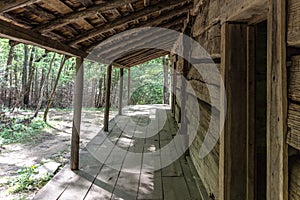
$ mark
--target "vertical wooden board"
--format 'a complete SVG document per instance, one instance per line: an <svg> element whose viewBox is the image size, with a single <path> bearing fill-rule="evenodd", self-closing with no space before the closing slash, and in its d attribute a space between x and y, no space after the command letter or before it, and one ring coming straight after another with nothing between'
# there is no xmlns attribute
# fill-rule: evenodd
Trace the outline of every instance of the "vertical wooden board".
<svg viewBox="0 0 300 200"><path fill-rule="evenodd" d="M71 164L70 166L72 170L77 170L79 166L79 145L80 135L81 115L82 106L83 94L83 88L84 76L83 61L84 61L82 57L78 57L77 59L76 57L76 71L75 90L74 101L73 122L72 128L71 147Z"/></svg>
<svg viewBox="0 0 300 200"><path fill-rule="evenodd" d="M255 199L255 112L255 56L255 27L247 27L247 43L248 41L247 48L247 110L248 114L247 123L247 200Z"/></svg>
<svg viewBox="0 0 300 200"><path fill-rule="evenodd" d="M104 122L104 131L108 131L109 119L109 114L110 102L110 98L111 82L111 77L112 69L112 65L109 65L107 68L107 73L106 88L105 105Z"/></svg>
<svg viewBox="0 0 300 200"><path fill-rule="evenodd" d="M246 182L247 178L246 161L246 156L247 110L247 102L245 102L247 89L246 78L246 69L247 63L246 56L247 50L246 48L247 44L246 40L247 38L246 31L247 26L243 24L233 24L225 23L222 27L222 74L225 86L227 98L227 114L223 133L220 140L221 144L220 155L220 182L219 180L220 188L220 199L228 199L237 200L246 198Z"/></svg>
<svg viewBox="0 0 300 200"><path fill-rule="evenodd" d="M286 54L286 1L278 0L270 0L269 3L268 28L268 38L267 55L268 59L267 70L267 200L282 200L288 198L288 147L286 143L287 125L286 121L287 119L287 89Z"/></svg>

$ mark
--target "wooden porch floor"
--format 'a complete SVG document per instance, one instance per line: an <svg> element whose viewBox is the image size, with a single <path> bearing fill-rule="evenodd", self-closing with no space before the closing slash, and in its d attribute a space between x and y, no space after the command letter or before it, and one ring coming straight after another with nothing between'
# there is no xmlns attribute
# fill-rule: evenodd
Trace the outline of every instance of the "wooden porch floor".
<svg viewBox="0 0 300 200"><path fill-rule="evenodd" d="M200 195L196 182L199 179L188 157L182 156L170 165L162 169L154 171L150 169L155 166L143 165L145 161L143 154L148 152L156 150L169 143L177 132L178 127L167 106L161 105L149 105L147 106L133 106L124 108L124 113L120 116L116 116L110 123L108 133L101 132L94 138L90 142L80 153L80 170L76 171L71 171L67 165L42 189L36 194L35 199L96 199L155 199L159 200L161 199L176 200L203 199ZM137 160L132 160L128 158L127 153L120 153L119 148L122 148L126 152L136 152L139 156ZM120 170L133 163L140 163L130 170ZM113 146L105 145L105 140L110 140ZM99 155L106 158L104 162L100 162Z"/></svg>

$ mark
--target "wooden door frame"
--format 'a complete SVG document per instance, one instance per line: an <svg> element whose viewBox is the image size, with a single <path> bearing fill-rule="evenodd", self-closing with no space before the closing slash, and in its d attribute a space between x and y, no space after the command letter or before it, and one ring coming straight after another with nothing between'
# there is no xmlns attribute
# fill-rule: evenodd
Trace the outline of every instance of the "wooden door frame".
<svg viewBox="0 0 300 200"><path fill-rule="evenodd" d="M287 47L286 34L286 1L278 0L269 0L268 3L269 10L267 18L268 22L267 53L267 119L266 123L267 131L267 200L284 200L288 198L288 146L286 142L287 122L287 83L286 60L286 51ZM230 151L233 143L229 135L234 133L228 128L233 122L229 119L233 116L229 116L226 121L223 133L220 139L219 188L219 199L234 199L230 193L234 186L231 182L233 175L230 169L234 156ZM253 149L249 145L253 139L250 134L254 131L250 127L253 122L249 121L253 113L249 112L252 109L253 103L250 97L253 87L248 84L247 89L248 102L247 105L247 147L247 180L245 198L250 200L254 198L253 177L253 163L250 162L254 155ZM231 87L233 80L227 79L231 60L235 53L231 51L230 41L228 44L229 35L231 30L229 22L222 22L221 46L222 50L221 59L222 62L221 67L224 83L228 94L235 92ZM227 100L227 105L233 105L236 100L229 97ZM227 117L229 115L238 115L241 113L232 113L231 107L229 106ZM251 40L251 28L247 28L247 38ZM249 56L245 64L249 67L253 64ZM248 82L252 72L248 70ZM248 53L249 54L250 44L248 42Z"/></svg>

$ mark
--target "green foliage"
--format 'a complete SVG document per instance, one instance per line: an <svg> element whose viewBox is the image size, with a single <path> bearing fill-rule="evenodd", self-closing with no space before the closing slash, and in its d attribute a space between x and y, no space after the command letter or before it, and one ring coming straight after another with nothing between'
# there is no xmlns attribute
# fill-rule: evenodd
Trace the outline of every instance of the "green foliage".
<svg viewBox="0 0 300 200"><path fill-rule="evenodd" d="M163 103L163 72L162 59L158 58L137 66L133 67L131 70L131 83L132 89L131 100L131 104L135 105L138 104L142 105L145 104L159 104Z"/></svg>
<svg viewBox="0 0 300 200"><path fill-rule="evenodd" d="M28 119L10 119L5 121L5 123L1 123L0 126L0 145L3 144L8 144L12 143L23 142L35 135L39 133L46 125L46 124L41 118L37 118L33 120L32 121Z"/></svg>
<svg viewBox="0 0 300 200"><path fill-rule="evenodd" d="M162 103L162 99L163 93L161 84L157 83L146 83L146 84L135 90L131 97L131 101L133 105L140 104L140 105L151 104L158 104Z"/></svg>
<svg viewBox="0 0 300 200"><path fill-rule="evenodd" d="M36 178L32 175L34 175L38 173L37 168L39 166L34 165L30 167L23 167L19 170L18 171L18 175L12 180L8 182L9 186L10 186L8 190L9 193L17 193L30 190L35 190L44 186L53 176L53 174L51 174L47 173L46 175L42 177Z"/></svg>

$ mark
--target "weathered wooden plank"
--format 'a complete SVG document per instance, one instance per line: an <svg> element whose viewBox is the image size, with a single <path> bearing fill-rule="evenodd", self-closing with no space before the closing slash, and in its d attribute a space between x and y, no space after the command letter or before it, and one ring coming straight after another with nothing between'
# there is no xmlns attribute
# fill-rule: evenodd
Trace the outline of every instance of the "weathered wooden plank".
<svg viewBox="0 0 300 200"><path fill-rule="evenodd" d="M287 6L288 4L288 10L287 14L288 14L287 18L288 20L288 24L287 35L288 45L295 46L299 46L300 44L300 36L299 31L300 19L299 10L300 6L300 2L296 0L289 0Z"/></svg>
<svg viewBox="0 0 300 200"><path fill-rule="evenodd" d="M268 10L268 1L266 0L237 0L227 1L223 0L223 5L221 5L221 18L222 22L229 21L237 21L241 22L244 21L246 22L253 18L253 17L261 15L267 16Z"/></svg>
<svg viewBox="0 0 300 200"><path fill-rule="evenodd" d="M162 9L161 8L160 4L159 4L149 8L139 11L138 11L134 14L129 15L120 19L119 18L114 21L105 24L105 25L77 36L76 36L69 41L68 42L69 45L73 45L94 37L98 35L106 32L112 29L113 28L127 24L130 21L135 20L138 18L149 15L158 11ZM177 11L176 13L173 9L169 12L167 12L156 18L152 20L141 23L136 26L136 28L139 27L149 27L154 26L161 23L161 22L173 17L179 15L188 11L188 7L180 10L181 11L175 10ZM171 2L161 2L163 3L160 3L165 5L167 10L168 9L179 5L184 1L176 2L178 1L170 3Z"/></svg>
<svg viewBox="0 0 300 200"><path fill-rule="evenodd" d="M99 161L92 156L91 153L82 151L80 155L82 157L81 162L83 162L83 166L80 167L80 170L75 172L77 174L69 181L71 182L59 198L60 199L68 200L77 199L82 199L85 197L93 183L97 174L98 174L100 169L101 169L102 165Z"/></svg>
<svg viewBox="0 0 300 200"><path fill-rule="evenodd" d="M73 171L70 170L70 166L66 165L59 173L55 175L55 177L50 180L47 184L46 186L45 186L35 195L33 199L40 200L55 200L59 198L59 197L68 186L71 182L72 178L76 175Z"/></svg>
<svg viewBox="0 0 300 200"><path fill-rule="evenodd" d="M118 84L120 84L119 88L120 86L119 93L119 97L118 102L119 100L118 105L118 114L120 115L122 114L122 110L123 104L122 106L123 100L123 83L124 69L122 68L120 68L120 83Z"/></svg>
<svg viewBox="0 0 300 200"><path fill-rule="evenodd" d="M71 164L70 166L72 170L78 170L79 164L79 144L80 136L81 116L83 92L84 73L83 75L84 70L83 63L84 59L80 57L76 59L76 73L75 90L74 105L73 124L72 128L71 149Z"/></svg>
<svg viewBox="0 0 300 200"><path fill-rule="evenodd" d="M23 7L36 3L42 0L2 0L4 1L0 1L0 14L2 14L6 12L8 12L15 9Z"/></svg>
<svg viewBox="0 0 300 200"><path fill-rule="evenodd" d="M191 199L184 177L163 177L164 193L164 199L186 199Z"/></svg>
<svg viewBox="0 0 300 200"><path fill-rule="evenodd" d="M227 106L226 119L224 127L224 132L221 137L220 141L221 145L220 150L220 175L219 183L220 193L218 198L235 200L242 199L246 199L247 167L246 156L247 142L246 138L247 128L247 102L242 100L246 98L247 85L246 81L247 52L246 48L247 42L247 26L244 24L233 24L225 23L222 27L222 55L221 62L222 74L226 90L227 100Z"/></svg>
<svg viewBox="0 0 300 200"><path fill-rule="evenodd" d="M112 69L112 65L109 65L107 68L107 72L106 89L106 97L105 106L104 123L104 131L108 131L109 114L110 102L110 98L111 82L111 77Z"/></svg>
<svg viewBox="0 0 300 200"><path fill-rule="evenodd" d="M185 156L181 156L181 158L179 159L182 169L184 176L189 192L191 199L196 200L198 199L199 200L203 199L203 195L201 198L199 191L200 190L196 187L198 186L196 183L195 179L196 179L200 178L196 175L198 174L193 174L191 170L187 160L186 160Z"/></svg>
<svg viewBox="0 0 300 200"><path fill-rule="evenodd" d="M48 50L67 55L71 56L86 57L88 54L78 49L76 49L64 44L51 39L47 37L41 35L33 31L19 27L12 25L11 24L4 21L0 21L0 37L2 37L10 39L14 41L16 41L28 44L35 45Z"/></svg>
<svg viewBox="0 0 300 200"><path fill-rule="evenodd" d="M247 42L248 40L247 49L247 111L248 115L247 124L247 200L255 199L255 170L256 166L255 155L255 102L255 47L255 27L247 27Z"/></svg>
<svg viewBox="0 0 300 200"><path fill-rule="evenodd" d="M288 199L288 147L286 143L287 129L287 123L286 125L288 107L287 98L287 82L286 59L286 1L276 0L269 1L268 28L268 38L267 55L268 59L267 66L267 200L279 200Z"/></svg>
<svg viewBox="0 0 300 200"><path fill-rule="evenodd" d="M95 15L99 12L101 12L117 8L125 4L132 3L136 1L137 0L125 0L127 1L121 0L115 0L107 2L106 2L102 4L91 7L84 10L77 11L63 16L64 17L58 18L47 23L40 25L32 30L40 32L44 34L57 28L60 27L67 25L67 24L75 22L79 19L90 17Z"/></svg>

